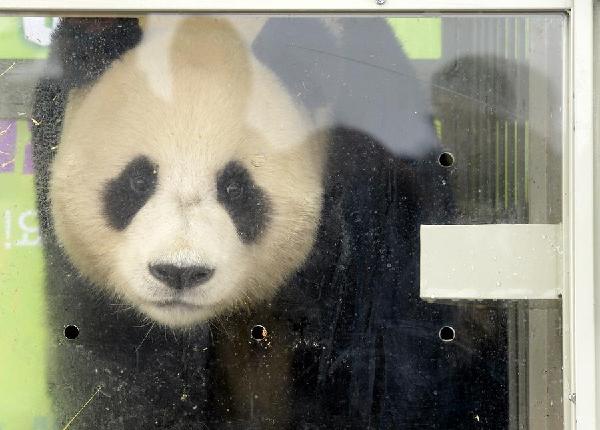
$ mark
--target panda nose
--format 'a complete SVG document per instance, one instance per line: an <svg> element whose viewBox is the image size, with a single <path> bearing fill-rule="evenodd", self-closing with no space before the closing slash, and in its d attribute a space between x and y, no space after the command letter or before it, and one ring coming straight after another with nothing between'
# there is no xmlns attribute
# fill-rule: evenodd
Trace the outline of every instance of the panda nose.
<svg viewBox="0 0 600 430"><path fill-rule="evenodd" d="M157 279L175 290L179 290L191 288L202 284L208 281L212 276L215 270L204 266L177 266L170 264L151 264L149 268L150 273Z"/></svg>

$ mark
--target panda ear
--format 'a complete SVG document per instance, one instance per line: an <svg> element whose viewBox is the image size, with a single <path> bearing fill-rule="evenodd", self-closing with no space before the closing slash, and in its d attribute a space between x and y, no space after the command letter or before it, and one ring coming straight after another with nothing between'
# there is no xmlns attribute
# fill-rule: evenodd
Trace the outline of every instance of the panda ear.
<svg viewBox="0 0 600 430"><path fill-rule="evenodd" d="M60 22L52 37L52 42L50 56L50 64L55 68L55 78L62 82L62 86L67 89L81 87L95 80L116 60L129 50L137 45L141 38L142 32L137 18L64 18Z"/></svg>

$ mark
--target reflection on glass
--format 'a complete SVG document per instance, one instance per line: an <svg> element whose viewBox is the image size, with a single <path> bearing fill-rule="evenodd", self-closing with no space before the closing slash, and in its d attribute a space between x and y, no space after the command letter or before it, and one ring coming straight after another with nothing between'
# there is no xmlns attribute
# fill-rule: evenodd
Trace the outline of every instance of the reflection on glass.
<svg viewBox="0 0 600 430"><path fill-rule="evenodd" d="M1 321L32 343L0 333L2 344L15 344L1 378L32 407L24 409L7 399L0 402L1 426L17 423L38 428L221 428L522 428L532 422L561 423L560 301L425 301L419 295L419 229L421 224L560 223L562 105L563 17L558 15L512 16L496 15L428 18L203 16L146 16L142 18L1 18L0 64L0 183L11 192L3 194L5 268L0 274L7 296L0 308ZM36 376L25 388L19 378L25 374Z"/></svg>

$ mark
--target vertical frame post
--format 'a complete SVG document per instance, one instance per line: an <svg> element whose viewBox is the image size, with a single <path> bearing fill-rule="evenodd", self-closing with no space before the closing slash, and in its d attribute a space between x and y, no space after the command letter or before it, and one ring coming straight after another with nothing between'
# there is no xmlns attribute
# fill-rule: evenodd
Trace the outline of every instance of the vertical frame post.
<svg viewBox="0 0 600 430"><path fill-rule="evenodd" d="M581 430L598 428L597 361L597 350L599 343L596 338L595 263L594 253L596 232L595 225L593 115L593 0L574 0L571 19L571 63L572 67L571 80L571 133L570 156L568 173L570 182L569 193L569 208L568 227L570 239L568 268L571 299L570 325L572 332L571 340L572 362L572 378L574 390L566 401L570 401L574 406L574 423L571 419L572 427Z"/></svg>

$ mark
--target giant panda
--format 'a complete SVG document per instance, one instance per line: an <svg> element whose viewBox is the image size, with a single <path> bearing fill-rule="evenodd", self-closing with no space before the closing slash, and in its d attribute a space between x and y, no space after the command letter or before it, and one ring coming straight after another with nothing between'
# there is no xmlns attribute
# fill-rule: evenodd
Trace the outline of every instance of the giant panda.
<svg viewBox="0 0 600 430"><path fill-rule="evenodd" d="M37 85L34 115L38 122L33 138L39 213L46 260L49 345L48 387L58 425L97 429L302 428L505 428L506 418L503 379L477 352L439 341L439 327L459 321L453 306L422 303L418 296L418 225L452 221L453 211L446 170L435 161L440 149L412 68L385 21L374 18L292 18L148 16L143 18L63 19L53 36L47 76ZM77 339L64 339L63 330L68 324L79 327Z"/></svg>

